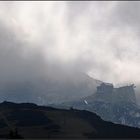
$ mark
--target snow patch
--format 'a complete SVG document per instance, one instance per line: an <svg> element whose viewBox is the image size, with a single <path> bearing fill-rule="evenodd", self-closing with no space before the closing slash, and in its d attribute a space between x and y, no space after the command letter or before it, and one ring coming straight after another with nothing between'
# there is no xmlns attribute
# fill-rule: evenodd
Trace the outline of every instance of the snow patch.
<svg viewBox="0 0 140 140"><path fill-rule="evenodd" d="M89 103L85 100L84 99L85 104L87 104Z"/></svg>

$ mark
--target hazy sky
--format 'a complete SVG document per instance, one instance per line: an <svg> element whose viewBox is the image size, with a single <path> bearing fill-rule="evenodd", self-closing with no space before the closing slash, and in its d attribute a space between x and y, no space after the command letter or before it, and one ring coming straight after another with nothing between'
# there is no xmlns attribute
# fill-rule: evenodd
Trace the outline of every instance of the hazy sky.
<svg viewBox="0 0 140 140"><path fill-rule="evenodd" d="M20 81L33 80L34 78L43 77L47 75L60 78L61 76L72 75L73 72L84 72L97 79L109 82L118 83L131 82L140 83L139 74L140 76L140 29L140 2L130 2L102 1L98 2L94 1L72 2L68 1L54 2L45 1L47 2L7 2L0 2L0 82L2 83L8 81Z"/></svg>

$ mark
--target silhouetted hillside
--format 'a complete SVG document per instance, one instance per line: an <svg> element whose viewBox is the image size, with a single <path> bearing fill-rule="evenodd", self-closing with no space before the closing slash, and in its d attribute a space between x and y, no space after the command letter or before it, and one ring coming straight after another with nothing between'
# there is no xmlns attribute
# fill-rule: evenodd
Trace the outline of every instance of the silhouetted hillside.
<svg viewBox="0 0 140 140"><path fill-rule="evenodd" d="M136 128L129 127L121 125L114 124L110 122L103 121L100 117L95 114L88 111L82 110L77 110L72 108L68 110L61 109L57 109L50 107L38 106L34 104L28 103L23 103L19 104L8 102L4 102L0 104L0 110L1 114L0 121L0 137L3 138L8 138L16 136L19 138L74 138L140 138L140 129Z"/></svg>

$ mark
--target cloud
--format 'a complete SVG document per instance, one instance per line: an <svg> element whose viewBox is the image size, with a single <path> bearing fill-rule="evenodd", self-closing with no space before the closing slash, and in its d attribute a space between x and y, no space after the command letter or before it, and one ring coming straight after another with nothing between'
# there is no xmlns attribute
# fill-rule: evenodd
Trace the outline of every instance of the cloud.
<svg viewBox="0 0 140 140"><path fill-rule="evenodd" d="M140 2L100 2L88 1L76 2L0 2L0 75L1 89L3 84L8 82L22 83L28 81L33 82L39 79L51 79L62 82L69 78L74 81L76 73L85 73L90 75L91 77L116 84L133 82L139 84L140 82L138 76L140 73L139 62L140 58L139 47L140 42L139 39L139 24L140 18L139 16Z"/></svg>

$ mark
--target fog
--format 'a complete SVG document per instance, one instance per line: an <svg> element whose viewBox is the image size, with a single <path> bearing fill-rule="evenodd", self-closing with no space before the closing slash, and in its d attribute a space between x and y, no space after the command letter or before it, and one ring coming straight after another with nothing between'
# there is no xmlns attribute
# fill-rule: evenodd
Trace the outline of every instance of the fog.
<svg viewBox="0 0 140 140"><path fill-rule="evenodd" d="M19 84L30 83L45 79L64 84L70 78L73 82L76 80L76 76L80 73L86 74L95 79L98 79L102 81L114 83L115 85L122 84L134 83L139 86L140 80L138 77L140 74L140 69L139 65L140 61L140 28L139 24L140 20L140 2L130 2L102 1L98 2L94 1L72 2L68 1L54 2L13 2L8 1L4 2L0 2L0 77L0 87L2 91L3 99L6 94L3 88L10 89L13 83L18 88Z"/></svg>

